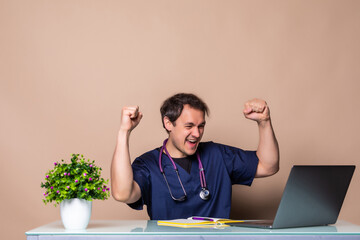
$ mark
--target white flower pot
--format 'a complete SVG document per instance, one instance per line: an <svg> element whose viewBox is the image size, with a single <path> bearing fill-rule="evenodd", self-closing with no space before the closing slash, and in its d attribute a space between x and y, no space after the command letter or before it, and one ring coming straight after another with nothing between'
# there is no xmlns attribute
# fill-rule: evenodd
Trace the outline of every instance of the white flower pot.
<svg viewBox="0 0 360 240"><path fill-rule="evenodd" d="M63 225L64 225L65 229L74 230L81 230L86 229L87 226L90 220L92 208L92 201L88 201L83 199L74 198L72 199L63 200L60 204L60 213Z"/></svg>

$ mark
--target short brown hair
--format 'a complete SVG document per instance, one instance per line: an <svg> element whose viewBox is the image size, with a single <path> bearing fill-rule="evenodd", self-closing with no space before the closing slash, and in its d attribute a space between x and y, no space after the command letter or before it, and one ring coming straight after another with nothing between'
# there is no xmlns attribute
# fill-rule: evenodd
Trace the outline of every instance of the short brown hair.
<svg viewBox="0 0 360 240"><path fill-rule="evenodd" d="M184 105L188 104L189 106L193 108L201 111L208 116L209 114L209 110L205 102L203 102L200 98L193 94L189 93L179 93L165 100L160 109L163 127L166 129L163 120L165 116L169 118L173 125L175 125L175 122L181 114L183 109Z"/></svg>

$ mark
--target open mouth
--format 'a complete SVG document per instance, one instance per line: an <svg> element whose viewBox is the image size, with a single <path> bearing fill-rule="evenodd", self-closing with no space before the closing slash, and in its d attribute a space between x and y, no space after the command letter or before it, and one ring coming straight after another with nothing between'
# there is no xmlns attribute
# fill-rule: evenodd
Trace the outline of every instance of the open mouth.
<svg viewBox="0 0 360 240"><path fill-rule="evenodd" d="M196 146L198 142L198 140L192 139L187 139L187 142L190 146L192 148L196 147Z"/></svg>

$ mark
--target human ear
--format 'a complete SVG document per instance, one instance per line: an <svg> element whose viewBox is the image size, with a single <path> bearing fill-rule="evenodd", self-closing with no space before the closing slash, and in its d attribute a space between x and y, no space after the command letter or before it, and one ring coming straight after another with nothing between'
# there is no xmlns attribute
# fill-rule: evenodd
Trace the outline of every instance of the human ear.
<svg viewBox="0 0 360 240"><path fill-rule="evenodd" d="M163 118L165 128L168 132L172 132L171 131L173 127L173 125L169 118L166 116Z"/></svg>

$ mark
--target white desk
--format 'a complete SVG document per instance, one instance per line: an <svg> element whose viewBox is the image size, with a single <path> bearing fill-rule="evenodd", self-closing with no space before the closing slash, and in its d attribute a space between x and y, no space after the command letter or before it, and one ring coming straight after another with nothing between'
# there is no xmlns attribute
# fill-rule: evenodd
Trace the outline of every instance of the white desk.
<svg viewBox="0 0 360 240"><path fill-rule="evenodd" d="M82 231L69 231L64 229L61 221L57 221L26 232L27 240L57 240L72 239L76 240L93 239L157 239L167 239L181 239L185 240L190 239L210 239L214 240L227 239L290 239L355 239L360 240L360 226L343 221L338 221L335 225L314 227L281 229L275 230L269 230L252 228L236 227L227 227L222 229L192 228L181 228L162 226L157 226L157 221L137 220L95 220L90 222L87 229Z"/></svg>

